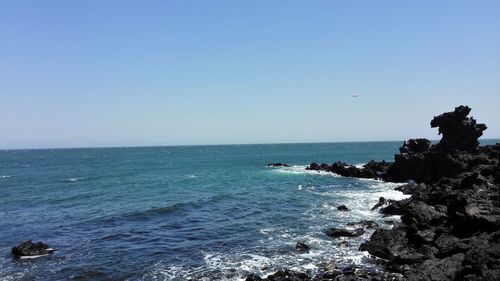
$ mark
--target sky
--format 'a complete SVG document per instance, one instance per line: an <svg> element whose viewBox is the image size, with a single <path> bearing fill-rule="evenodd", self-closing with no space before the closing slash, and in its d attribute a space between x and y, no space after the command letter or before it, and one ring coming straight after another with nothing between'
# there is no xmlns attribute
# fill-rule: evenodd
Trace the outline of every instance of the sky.
<svg viewBox="0 0 500 281"><path fill-rule="evenodd" d="M462 104L471 106L474 118L488 126L483 138L500 138L500 1L294 1L290 0L240 1L138 1L116 0L44 1L0 0L0 149L78 147L261 143L403 140L416 137L439 138L436 129L431 129L429 123L432 117Z"/></svg>

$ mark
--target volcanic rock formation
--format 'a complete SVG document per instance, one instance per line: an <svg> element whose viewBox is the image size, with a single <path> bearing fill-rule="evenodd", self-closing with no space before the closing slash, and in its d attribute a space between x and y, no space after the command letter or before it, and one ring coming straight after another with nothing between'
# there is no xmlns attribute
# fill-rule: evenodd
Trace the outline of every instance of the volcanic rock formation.
<svg viewBox="0 0 500 281"><path fill-rule="evenodd" d="M331 165L313 163L306 169L333 172L343 176L380 179L393 182L410 182L395 189L413 196L400 201L380 199L372 210L380 209L383 215L401 215L401 223L396 223L392 229L378 228L373 234L370 239L360 246L360 250L365 251L385 264L389 278L394 281L394 274L402 274L406 280L500 280L500 144L479 147L478 139L487 127L483 124L478 124L474 118L467 117L471 110L468 106L459 106L453 111L444 113L432 119L430 127L437 127L443 139L433 146L428 139L411 139L403 143L393 163L372 161L360 168L341 162L336 162ZM327 232L334 237L342 231L330 228ZM294 279L279 279L282 280L310 280L294 274ZM319 276L313 280L333 280ZM378 276L378 280L387 280Z"/></svg>

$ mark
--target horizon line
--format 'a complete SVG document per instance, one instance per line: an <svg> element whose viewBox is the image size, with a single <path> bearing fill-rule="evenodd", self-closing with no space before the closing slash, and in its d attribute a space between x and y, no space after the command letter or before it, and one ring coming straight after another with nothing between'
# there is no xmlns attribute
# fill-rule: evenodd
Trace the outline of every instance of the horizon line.
<svg viewBox="0 0 500 281"><path fill-rule="evenodd" d="M210 144L182 144L160 145L137 145L115 146L92 146L70 147L51 147L29 148L0 148L0 151L30 150L53 150L76 149L102 149L125 148L150 148L173 147L190 147L213 146L229 146L252 145L276 145L299 144L318 144L341 143L365 143L374 142L378 143L383 142L403 142L407 140L363 140L361 141L327 141L305 142L273 142L265 143L267 142L257 143L232 143ZM481 139L480 137L479 141L484 140L500 140L500 138L489 138ZM439 139L428 139L432 142L440 141Z"/></svg>

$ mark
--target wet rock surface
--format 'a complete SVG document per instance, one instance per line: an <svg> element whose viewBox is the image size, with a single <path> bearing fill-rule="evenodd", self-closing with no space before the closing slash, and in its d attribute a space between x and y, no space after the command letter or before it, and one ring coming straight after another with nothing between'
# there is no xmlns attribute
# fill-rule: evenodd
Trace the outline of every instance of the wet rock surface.
<svg viewBox="0 0 500 281"><path fill-rule="evenodd" d="M11 253L14 258L19 259L25 257L30 257L45 256L53 253L55 250L49 247L48 245L41 242L34 243L30 240L27 240L16 246L12 248Z"/></svg>
<svg viewBox="0 0 500 281"><path fill-rule="evenodd" d="M393 162L379 162L371 161L360 168L341 162L336 162L331 165L313 163L306 169L333 172L342 176L380 179L393 182L410 182L395 188L406 194L411 194L410 198L398 201L387 200L381 197L372 210L387 215L401 215L401 223L395 223L392 229L377 228L370 239L362 244L359 249L382 261L387 271L376 276L368 270L366 274L350 275L351 271L336 270L314 278L314 280L500 280L500 144L480 147L478 139L487 127L468 116L471 110L468 106L459 106L453 111L444 113L431 119L431 127L437 127L442 137L438 144L431 145L431 141L424 139L412 139L404 142ZM326 231L327 236L335 237L351 237L363 231L332 228ZM352 223L351 226L369 227L370 223L365 225ZM278 279L281 280L311 280L305 279Z"/></svg>
<svg viewBox="0 0 500 281"><path fill-rule="evenodd" d="M365 232L363 228L357 228L353 230L346 229L340 228L328 228L325 233L326 233L326 235L333 238L344 237L352 237L361 236Z"/></svg>

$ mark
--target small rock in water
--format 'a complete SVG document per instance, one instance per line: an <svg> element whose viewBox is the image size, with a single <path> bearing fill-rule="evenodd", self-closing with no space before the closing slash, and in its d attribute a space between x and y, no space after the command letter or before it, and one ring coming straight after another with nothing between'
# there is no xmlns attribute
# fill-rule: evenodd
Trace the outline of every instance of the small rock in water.
<svg viewBox="0 0 500 281"><path fill-rule="evenodd" d="M350 210L346 207L348 206L342 205L341 205L337 207L337 210L342 211L348 211Z"/></svg>
<svg viewBox="0 0 500 281"><path fill-rule="evenodd" d="M23 242L17 246L12 248L11 253L15 258L31 257L35 257L44 256L51 254L56 250L51 248L48 245L41 242L34 243L30 240L28 240Z"/></svg>
<svg viewBox="0 0 500 281"><path fill-rule="evenodd" d="M374 205L371 210L372 211L373 211L387 203L387 201L384 197L380 197L379 200L379 202Z"/></svg>
<svg viewBox="0 0 500 281"><path fill-rule="evenodd" d="M299 241L298 243L297 241L295 248L299 251L304 252L308 252L310 250L310 246L308 246L308 245L304 243Z"/></svg>
<svg viewBox="0 0 500 281"><path fill-rule="evenodd" d="M275 163L270 163L266 166L269 167L288 167L290 166L286 163L277 162Z"/></svg>
<svg viewBox="0 0 500 281"><path fill-rule="evenodd" d="M320 169L320 165L314 162L312 163L311 163L309 167L306 167L306 170L318 170Z"/></svg>

